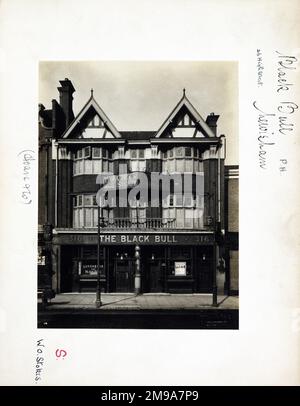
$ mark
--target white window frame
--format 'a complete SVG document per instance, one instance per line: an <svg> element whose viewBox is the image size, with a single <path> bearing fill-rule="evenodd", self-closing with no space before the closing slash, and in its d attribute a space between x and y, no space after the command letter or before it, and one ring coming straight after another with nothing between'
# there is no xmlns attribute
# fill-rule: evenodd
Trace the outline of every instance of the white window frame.
<svg viewBox="0 0 300 406"><path fill-rule="evenodd" d="M91 147L89 146L87 146L83 148L83 157L84 159L91 158Z"/></svg>

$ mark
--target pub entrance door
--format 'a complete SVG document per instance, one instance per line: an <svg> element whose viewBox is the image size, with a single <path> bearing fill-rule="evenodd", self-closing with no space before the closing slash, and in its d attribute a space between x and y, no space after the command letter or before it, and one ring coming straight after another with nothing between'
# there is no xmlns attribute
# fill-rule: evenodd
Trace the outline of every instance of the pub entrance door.
<svg viewBox="0 0 300 406"><path fill-rule="evenodd" d="M158 292L162 292L163 285L162 282L162 275L160 261L158 260L151 260L149 264L149 279L150 285L149 287L151 292L157 293Z"/></svg>
<svg viewBox="0 0 300 406"><path fill-rule="evenodd" d="M119 258L115 259L115 266L114 264L115 272L115 280L116 292L133 292L134 290L134 261L131 259L117 259Z"/></svg>
<svg viewBox="0 0 300 406"><path fill-rule="evenodd" d="M142 276L142 292L159 293L165 291L165 280L164 282L165 274L165 251L164 247L152 246L143 246L141 252Z"/></svg>

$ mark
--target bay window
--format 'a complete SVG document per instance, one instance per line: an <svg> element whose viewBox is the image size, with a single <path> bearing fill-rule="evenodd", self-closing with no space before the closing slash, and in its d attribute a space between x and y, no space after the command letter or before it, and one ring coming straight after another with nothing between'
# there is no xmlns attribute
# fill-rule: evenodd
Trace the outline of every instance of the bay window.
<svg viewBox="0 0 300 406"><path fill-rule="evenodd" d="M192 173L193 172L198 172L203 170L203 163L201 159L201 155L197 147L183 147L174 147L167 151L163 152L163 172L168 172L170 173L177 172L181 173L186 172Z"/></svg>
<svg viewBox="0 0 300 406"><path fill-rule="evenodd" d="M88 146L78 150L73 155L73 174L74 176L86 174L93 174L97 175L103 172L113 172L113 166L112 153L106 148Z"/></svg>
<svg viewBox="0 0 300 406"><path fill-rule="evenodd" d="M96 199L96 195L90 194L86 194L82 195L78 195L73 197L73 228L96 228L98 225L98 207ZM102 216L109 221L113 222L113 210L102 208Z"/></svg>

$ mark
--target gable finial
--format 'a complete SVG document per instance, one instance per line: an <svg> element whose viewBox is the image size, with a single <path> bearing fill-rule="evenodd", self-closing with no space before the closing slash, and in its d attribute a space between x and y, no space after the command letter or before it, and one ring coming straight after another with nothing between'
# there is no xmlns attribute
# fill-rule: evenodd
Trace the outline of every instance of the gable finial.
<svg viewBox="0 0 300 406"><path fill-rule="evenodd" d="M91 88L91 97L93 97L93 88Z"/></svg>
<svg viewBox="0 0 300 406"><path fill-rule="evenodd" d="M183 97L185 97L185 94L186 90L187 89L183 88Z"/></svg>

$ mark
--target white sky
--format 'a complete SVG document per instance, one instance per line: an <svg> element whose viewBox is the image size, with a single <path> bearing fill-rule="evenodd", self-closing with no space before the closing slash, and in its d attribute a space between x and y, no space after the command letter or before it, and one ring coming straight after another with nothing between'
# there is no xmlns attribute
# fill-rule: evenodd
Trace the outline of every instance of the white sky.
<svg viewBox="0 0 300 406"><path fill-rule="evenodd" d="M157 130L182 96L182 89L186 88L186 95L204 119L210 112L221 115L218 122L218 135L225 134L227 142L227 150L226 165L238 164L238 64L234 62L210 62L180 61L154 62L150 61L136 62L128 62L116 61L108 62L46 61L40 63L40 75L39 102L51 109L51 99L60 99L57 89L60 80L67 78L71 80L76 91L73 95L73 108L75 116L87 101L90 96L90 89L94 88L94 97L110 119L119 131L134 130Z"/></svg>

